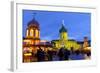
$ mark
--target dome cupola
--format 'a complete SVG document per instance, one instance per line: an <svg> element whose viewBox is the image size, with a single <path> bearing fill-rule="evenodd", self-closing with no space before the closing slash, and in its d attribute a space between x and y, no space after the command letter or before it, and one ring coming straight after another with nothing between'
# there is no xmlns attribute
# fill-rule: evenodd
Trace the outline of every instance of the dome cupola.
<svg viewBox="0 0 100 73"><path fill-rule="evenodd" d="M63 32L67 32L67 30L62 23L62 26L59 31L60 33Z"/></svg>

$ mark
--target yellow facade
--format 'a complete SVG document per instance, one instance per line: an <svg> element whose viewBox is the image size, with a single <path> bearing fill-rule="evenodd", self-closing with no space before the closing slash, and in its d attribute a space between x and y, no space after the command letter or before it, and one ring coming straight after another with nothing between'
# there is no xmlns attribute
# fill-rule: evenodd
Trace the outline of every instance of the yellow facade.
<svg viewBox="0 0 100 73"><path fill-rule="evenodd" d="M74 50L77 50L81 48L81 45L80 44L76 44L78 43L74 41L68 41L66 40L63 45L60 41L62 41L61 40L57 41L52 41L55 43L54 48L59 49L62 47L66 47L64 48L70 50L72 46Z"/></svg>
<svg viewBox="0 0 100 73"><path fill-rule="evenodd" d="M61 34L60 32L60 39L63 40L68 40L68 34L66 32L62 32Z"/></svg>
<svg viewBox="0 0 100 73"><path fill-rule="evenodd" d="M51 41L55 44L54 45L53 44L54 48L59 49L62 47L66 47L64 48L70 50L72 46L74 50L77 50L81 48L81 45L79 44L74 40L72 40L68 39L68 35L67 31L64 26L63 24L62 26L59 32L60 32L60 39L59 40L55 40Z"/></svg>

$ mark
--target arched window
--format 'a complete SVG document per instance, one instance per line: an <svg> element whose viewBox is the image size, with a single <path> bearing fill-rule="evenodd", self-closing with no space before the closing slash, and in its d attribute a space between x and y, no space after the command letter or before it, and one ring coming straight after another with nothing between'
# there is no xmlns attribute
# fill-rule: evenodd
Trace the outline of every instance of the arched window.
<svg viewBox="0 0 100 73"><path fill-rule="evenodd" d="M26 35L26 37L30 36L28 35L29 33L27 28Z"/></svg>
<svg viewBox="0 0 100 73"><path fill-rule="evenodd" d="M36 37L39 37L39 34L37 28L36 31Z"/></svg>
<svg viewBox="0 0 100 73"><path fill-rule="evenodd" d="M30 36L33 36L33 29L30 29Z"/></svg>

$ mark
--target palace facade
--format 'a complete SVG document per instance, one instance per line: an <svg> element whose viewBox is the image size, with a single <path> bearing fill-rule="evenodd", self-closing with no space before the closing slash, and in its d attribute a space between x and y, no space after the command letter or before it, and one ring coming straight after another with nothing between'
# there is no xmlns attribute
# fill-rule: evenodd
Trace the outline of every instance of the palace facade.
<svg viewBox="0 0 100 73"><path fill-rule="evenodd" d="M56 40L52 40L53 47L56 49L61 49L59 48L64 47L69 50L71 49L72 46L74 50L77 50L81 48L81 45L77 43L78 42L73 39L69 39L68 36L68 32L66 28L65 28L63 23L59 31L60 37L60 39Z"/></svg>
<svg viewBox="0 0 100 73"><path fill-rule="evenodd" d="M33 61L32 59L37 52L38 49L40 48L45 51L48 51L46 50L51 49L51 45L52 47L51 43L46 40L41 40L40 37L40 29L39 24L35 19L34 17L30 22L28 22L26 30L26 35L23 39L23 62L28 62L35 61L35 58Z"/></svg>

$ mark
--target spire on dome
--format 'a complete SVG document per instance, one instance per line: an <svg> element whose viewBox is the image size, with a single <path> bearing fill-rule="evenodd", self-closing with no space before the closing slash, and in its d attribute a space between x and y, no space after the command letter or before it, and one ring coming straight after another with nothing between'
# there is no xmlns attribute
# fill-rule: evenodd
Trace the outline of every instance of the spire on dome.
<svg viewBox="0 0 100 73"><path fill-rule="evenodd" d="M65 25L64 22L64 20L62 20L62 26L60 30L59 29L60 34L62 32L67 32L67 30L64 25Z"/></svg>
<svg viewBox="0 0 100 73"><path fill-rule="evenodd" d="M32 13L33 17L34 20L37 13Z"/></svg>
<svg viewBox="0 0 100 73"><path fill-rule="evenodd" d="M64 20L62 20L62 25L66 25L64 23Z"/></svg>
<svg viewBox="0 0 100 73"><path fill-rule="evenodd" d="M32 20L28 22L28 26L36 27L39 28L39 24L37 20L35 19L36 13L32 13L33 18L32 19Z"/></svg>

